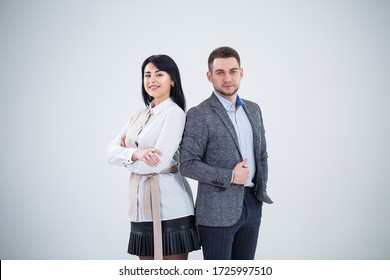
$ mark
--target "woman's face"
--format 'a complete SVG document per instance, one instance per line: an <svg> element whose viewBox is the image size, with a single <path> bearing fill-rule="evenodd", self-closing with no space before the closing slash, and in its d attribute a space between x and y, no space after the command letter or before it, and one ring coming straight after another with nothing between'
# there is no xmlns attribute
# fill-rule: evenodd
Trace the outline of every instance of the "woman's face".
<svg viewBox="0 0 390 280"><path fill-rule="evenodd" d="M164 71L159 70L153 63L149 63L145 66L144 73L144 86L145 90L150 96L154 97L154 104L155 106L162 102L170 97L170 91L172 84L173 86L173 81L168 73Z"/></svg>

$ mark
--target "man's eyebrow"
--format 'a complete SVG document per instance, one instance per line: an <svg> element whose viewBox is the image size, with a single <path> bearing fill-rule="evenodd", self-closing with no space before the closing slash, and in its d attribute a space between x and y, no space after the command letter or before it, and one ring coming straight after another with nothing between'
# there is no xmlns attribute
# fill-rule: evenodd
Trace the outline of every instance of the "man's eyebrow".
<svg viewBox="0 0 390 280"><path fill-rule="evenodd" d="M239 70L239 68L238 67L234 67L234 68L229 69L229 71L235 70ZM216 69L215 72L224 71L226 70L223 69Z"/></svg>

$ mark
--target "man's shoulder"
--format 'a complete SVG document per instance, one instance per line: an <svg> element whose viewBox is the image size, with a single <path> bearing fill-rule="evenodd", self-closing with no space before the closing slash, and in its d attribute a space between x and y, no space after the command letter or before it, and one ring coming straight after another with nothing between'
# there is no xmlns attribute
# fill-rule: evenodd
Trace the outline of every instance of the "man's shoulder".
<svg viewBox="0 0 390 280"><path fill-rule="evenodd" d="M258 103L245 99L242 99L243 103L243 104L248 110L259 111L261 112L260 105L259 107Z"/></svg>
<svg viewBox="0 0 390 280"><path fill-rule="evenodd" d="M259 106L256 102L246 99L242 98L241 100L242 100L244 105L254 107L259 107Z"/></svg>
<svg viewBox="0 0 390 280"><path fill-rule="evenodd" d="M197 105L193 107L188 110L188 113L193 112L204 112L204 111L209 109L211 104L211 98L209 97Z"/></svg>

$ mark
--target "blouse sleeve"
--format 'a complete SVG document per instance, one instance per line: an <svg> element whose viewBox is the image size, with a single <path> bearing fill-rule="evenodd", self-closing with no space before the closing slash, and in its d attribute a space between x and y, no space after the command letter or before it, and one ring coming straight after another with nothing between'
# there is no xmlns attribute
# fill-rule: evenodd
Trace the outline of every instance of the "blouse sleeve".
<svg viewBox="0 0 390 280"><path fill-rule="evenodd" d="M129 125L130 120L129 120L119 133L115 138L115 139L110 142L107 148L107 161L112 164L122 166L127 166L127 165L132 163L131 159L133 154L136 149L134 148L127 148L121 146L121 140L124 135L126 135L128 125Z"/></svg>
<svg viewBox="0 0 390 280"><path fill-rule="evenodd" d="M160 156L160 162L157 166L153 167L149 166L144 162L139 160L127 165L127 169L131 172L142 174L159 173L165 169L169 167L173 157L177 150L181 141L185 123L185 113L179 108L175 108L168 111L166 117L165 117L161 131L156 141L156 145L157 146L153 147L158 149L162 152L162 156Z"/></svg>

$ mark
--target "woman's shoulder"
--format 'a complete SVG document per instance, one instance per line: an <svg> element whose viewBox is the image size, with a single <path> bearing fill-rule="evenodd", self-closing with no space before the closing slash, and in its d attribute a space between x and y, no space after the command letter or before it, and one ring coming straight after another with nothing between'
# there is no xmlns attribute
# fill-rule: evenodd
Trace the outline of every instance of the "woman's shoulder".
<svg viewBox="0 0 390 280"><path fill-rule="evenodd" d="M145 111L148 109L144 107L145 108L139 108L132 112L129 118L128 117L127 125L131 125L130 124L135 122L141 115L145 114Z"/></svg>
<svg viewBox="0 0 390 280"><path fill-rule="evenodd" d="M170 115L174 115L180 117L184 116L185 118L185 113L176 103L172 103L167 109L166 107L166 113Z"/></svg>
<svg viewBox="0 0 390 280"><path fill-rule="evenodd" d="M148 109L145 107L141 108L139 108L132 112L130 116L130 120L131 119L135 117L137 117L142 114L146 112L145 111Z"/></svg>
<svg viewBox="0 0 390 280"><path fill-rule="evenodd" d="M147 107L144 107L136 109L133 113L133 115L138 115L143 113L149 109Z"/></svg>

